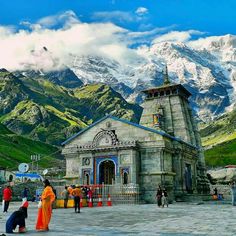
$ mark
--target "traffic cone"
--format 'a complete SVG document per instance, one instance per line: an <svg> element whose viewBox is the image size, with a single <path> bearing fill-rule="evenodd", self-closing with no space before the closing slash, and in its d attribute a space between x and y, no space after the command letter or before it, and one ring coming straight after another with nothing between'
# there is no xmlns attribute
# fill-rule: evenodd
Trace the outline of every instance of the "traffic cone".
<svg viewBox="0 0 236 236"><path fill-rule="evenodd" d="M92 198L90 196L89 200L88 207L93 207Z"/></svg>
<svg viewBox="0 0 236 236"><path fill-rule="evenodd" d="M100 207L102 207L102 200L101 195L98 195L98 202L97 206Z"/></svg>
<svg viewBox="0 0 236 236"><path fill-rule="evenodd" d="M84 198L80 197L80 208L83 207L83 199Z"/></svg>
<svg viewBox="0 0 236 236"><path fill-rule="evenodd" d="M108 197L107 206L112 206L112 204L110 194L108 194Z"/></svg>

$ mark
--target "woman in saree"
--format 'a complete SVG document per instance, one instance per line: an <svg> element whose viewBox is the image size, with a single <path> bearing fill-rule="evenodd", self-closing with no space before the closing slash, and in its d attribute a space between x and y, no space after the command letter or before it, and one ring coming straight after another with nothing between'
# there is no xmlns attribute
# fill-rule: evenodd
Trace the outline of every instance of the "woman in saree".
<svg viewBox="0 0 236 236"><path fill-rule="evenodd" d="M39 231L48 231L49 229L49 225L52 213L52 204L55 199L55 195L49 181L46 179L43 181L44 185L44 189L41 196L41 203L42 203L38 210L38 214L36 226L36 230Z"/></svg>

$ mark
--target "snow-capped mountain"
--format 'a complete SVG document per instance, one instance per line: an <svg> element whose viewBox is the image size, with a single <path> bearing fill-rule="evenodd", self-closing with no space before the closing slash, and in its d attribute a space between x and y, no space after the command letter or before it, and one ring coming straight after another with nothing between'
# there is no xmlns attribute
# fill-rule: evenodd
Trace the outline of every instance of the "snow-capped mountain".
<svg viewBox="0 0 236 236"><path fill-rule="evenodd" d="M135 50L136 56L131 63L122 63L110 58L91 55L83 55L69 54L66 67L70 68L74 73L84 84L93 83L104 83L108 84L123 95L127 100L141 103L143 98L140 91L147 88L158 86L163 83L162 73L163 69L167 64L170 80L175 83L182 83L192 94L191 101L199 118L205 121L212 119L226 111L227 108L234 106L236 99L236 36L230 35L215 37L209 37L185 43L175 42L158 42L154 43L150 46L141 46ZM43 59L49 64L60 64L60 59L54 57L49 53L50 49L47 50L43 49ZM33 51L33 56L36 55L38 61L39 54Z"/></svg>

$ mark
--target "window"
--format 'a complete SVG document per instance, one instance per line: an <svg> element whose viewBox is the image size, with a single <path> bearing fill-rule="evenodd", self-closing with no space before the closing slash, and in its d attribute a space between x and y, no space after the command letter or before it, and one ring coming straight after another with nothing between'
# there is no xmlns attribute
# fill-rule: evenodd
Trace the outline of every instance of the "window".
<svg viewBox="0 0 236 236"><path fill-rule="evenodd" d="M158 97L159 93L157 92L155 92L154 95L154 97Z"/></svg>

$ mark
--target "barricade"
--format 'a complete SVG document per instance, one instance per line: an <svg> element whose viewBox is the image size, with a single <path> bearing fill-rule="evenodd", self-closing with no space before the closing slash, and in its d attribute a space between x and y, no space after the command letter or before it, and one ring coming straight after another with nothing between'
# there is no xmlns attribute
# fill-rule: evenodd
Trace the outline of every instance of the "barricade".
<svg viewBox="0 0 236 236"><path fill-rule="evenodd" d="M115 205L126 204L128 205L139 204L139 200L140 194L139 189L139 185L135 184L129 184L125 185L119 184L107 185L101 184L98 184L94 185L86 185L80 186L83 192L80 201L80 206L82 207L89 206L87 207L99 206L103 206L104 202L107 206L110 205ZM58 191L57 192L59 193L63 191L64 187L60 186L56 187ZM89 193L85 190L89 189L93 192L89 194L87 194ZM60 207L64 207L61 201L58 201L60 202ZM60 199L63 197L59 194L58 199ZM109 198L108 196L110 196L110 200Z"/></svg>
<svg viewBox="0 0 236 236"><path fill-rule="evenodd" d="M91 196L89 199L88 207L93 207L93 204Z"/></svg>
<svg viewBox="0 0 236 236"><path fill-rule="evenodd" d="M99 195L98 197L98 201L97 205L98 207L102 207L102 195Z"/></svg>
<svg viewBox="0 0 236 236"><path fill-rule="evenodd" d="M56 202L56 207L59 208L64 208L64 199L57 199ZM74 206L74 200L73 199L69 199L67 204L67 208L73 208Z"/></svg>
<svg viewBox="0 0 236 236"><path fill-rule="evenodd" d="M80 208L84 207L83 206L83 198L84 197L80 196Z"/></svg>
<svg viewBox="0 0 236 236"><path fill-rule="evenodd" d="M112 206L112 204L110 194L108 194L107 206Z"/></svg>

